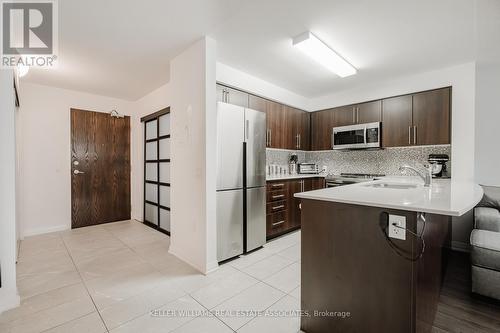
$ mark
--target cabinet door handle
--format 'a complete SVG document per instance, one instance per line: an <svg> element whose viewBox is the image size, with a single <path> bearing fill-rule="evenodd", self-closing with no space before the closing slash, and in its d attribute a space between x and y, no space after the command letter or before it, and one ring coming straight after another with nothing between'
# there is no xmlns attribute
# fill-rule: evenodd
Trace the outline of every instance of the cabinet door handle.
<svg viewBox="0 0 500 333"><path fill-rule="evenodd" d="M411 126L409 126L408 129L408 145L411 145Z"/></svg>
<svg viewBox="0 0 500 333"><path fill-rule="evenodd" d="M249 137L249 135L250 125L249 120L246 120L245 137L247 141Z"/></svg>
<svg viewBox="0 0 500 333"><path fill-rule="evenodd" d="M269 146L273 145L272 144L272 131L270 128L269 133Z"/></svg>
<svg viewBox="0 0 500 333"><path fill-rule="evenodd" d="M413 137L414 143L415 146L417 143L417 126L413 126L413 133L414 139Z"/></svg>
<svg viewBox="0 0 500 333"><path fill-rule="evenodd" d="M359 123L359 107L355 108L357 109L356 112L356 118L357 118L356 122Z"/></svg>
<svg viewBox="0 0 500 333"><path fill-rule="evenodd" d="M352 112L353 118L353 123L356 123L356 113L355 109L357 108L353 107L352 111L354 112Z"/></svg>
<svg viewBox="0 0 500 333"><path fill-rule="evenodd" d="M286 207L283 205L278 205L280 206L276 206L272 207L272 210L275 210L280 209Z"/></svg>
<svg viewBox="0 0 500 333"><path fill-rule="evenodd" d="M278 222L272 223L272 226L277 226L284 223L286 221L283 220Z"/></svg>
<svg viewBox="0 0 500 333"><path fill-rule="evenodd" d="M282 183L278 184L272 184L272 186L273 188L278 187L282 187L285 185Z"/></svg>
<svg viewBox="0 0 500 333"><path fill-rule="evenodd" d="M273 199L283 198L284 196L284 194L280 194L282 195L273 195L272 198Z"/></svg>
<svg viewBox="0 0 500 333"><path fill-rule="evenodd" d="M229 90L226 89L226 103L229 103Z"/></svg>
<svg viewBox="0 0 500 333"><path fill-rule="evenodd" d="M301 134L298 135L299 147L298 147L300 150L301 146Z"/></svg>

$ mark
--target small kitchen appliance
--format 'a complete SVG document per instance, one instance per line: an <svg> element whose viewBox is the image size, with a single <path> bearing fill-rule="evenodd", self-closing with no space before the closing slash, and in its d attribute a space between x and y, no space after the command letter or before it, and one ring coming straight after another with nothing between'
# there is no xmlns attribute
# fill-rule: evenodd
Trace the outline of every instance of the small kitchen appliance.
<svg viewBox="0 0 500 333"><path fill-rule="evenodd" d="M292 175L296 175L297 173L297 166L298 158L297 154L293 153L291 153L289 159L289 174Z"/></svg>
<svg viewBox="0 0 500 333"><path fill-rule="evenodd" d="M298 165L298 173L301 174L318 174L319 172L319 168L317 164L313 163L301 163L299 164Z"/></svg>
<svg viewBox="0 0 500 333"><path fill-rule="evenodd" d="M430 165L431 171L433 178L447 178L449 177L446 164L449 160L449 156L446 154L429 154L428 159L428 161Z"/></svg>
<svg viewBox="0 0 500 333"><path fill-rule="evenodd" d="M346 126L338 127L334 127L332 130L332 149L344 149L348 150L353 149L381 148L381 122L375 122L373 123L369 123Z"/></svg>

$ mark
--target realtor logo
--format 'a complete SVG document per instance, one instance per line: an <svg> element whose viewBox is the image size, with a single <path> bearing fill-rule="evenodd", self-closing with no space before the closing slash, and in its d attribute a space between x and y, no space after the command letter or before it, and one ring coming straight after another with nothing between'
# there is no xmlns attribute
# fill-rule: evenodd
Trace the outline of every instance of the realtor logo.
<svg viewBox="0 0 500 333"><path fill-rule="evenodd" d="M19 64L30 66L50 67L57 58L55 54L57 43L56 33L57 31L57 17L56 2L52 0L40 1L33 0L31 1L2 1L1 5L2 29L1 35L2 39L2 67L13 67Z"/></svg>

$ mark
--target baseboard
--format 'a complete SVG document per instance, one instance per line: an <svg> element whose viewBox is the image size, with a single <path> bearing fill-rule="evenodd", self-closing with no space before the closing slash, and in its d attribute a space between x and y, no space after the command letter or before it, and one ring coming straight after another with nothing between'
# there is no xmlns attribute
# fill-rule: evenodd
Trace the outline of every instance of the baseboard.
<svg viewBox="0 0 500 333"><path fill-rule="evenodd" d="M62 231L69 230L70 230L70 226L64 225L59 225L61 226L56 226L44 228L37 228L25 230L23 232L22 238L32 236L49 233Z"/></svg>
<svg viewBox="0 0 500 333"><path fill-rule="evenodd" d="M169 253L175 256L181 260L203 274L207 274L207 272L199 267L198 267L192 263L186 258L182 255L179 253L181 252L171 246L173 245L171 244L170 243L169 252Z"/></svg>
<svg viewBox="0 0 500 333"><path fill-rule="evenodd" d="M470 244L468 243L456 241L452 241L451 244L451 249L457 251L469 253L470 251Z"/></svg>
<svg viewBox="0 0 500 333"><path fill-rule="evenodd" d="M15 291L9 290L10 291L4 290L6 288L0 288L0 314L5 311L18 307L20 304L20 298L18 294Z"/></svg>
<svg viewBox="0 0 500 333"><path fill-rule="evenodd" d="M211 273L219 269L219 265L217 261L212 261L214 262L209 262L207 265L207 271L206 275L207 274Z"/></svg>

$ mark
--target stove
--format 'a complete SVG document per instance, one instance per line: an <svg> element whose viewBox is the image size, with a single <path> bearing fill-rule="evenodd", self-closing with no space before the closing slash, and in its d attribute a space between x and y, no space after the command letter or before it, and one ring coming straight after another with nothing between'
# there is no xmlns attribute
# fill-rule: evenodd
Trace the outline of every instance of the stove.
<svg viewBox="0 0 500 333"><path fill-rule="evenodd" d="M335 187L348 185L363 182L372 181L385 176L384 174L375 174L353 173L341 173L340 175L328 174L326 178L325 177L327 187Z"/></svg>

